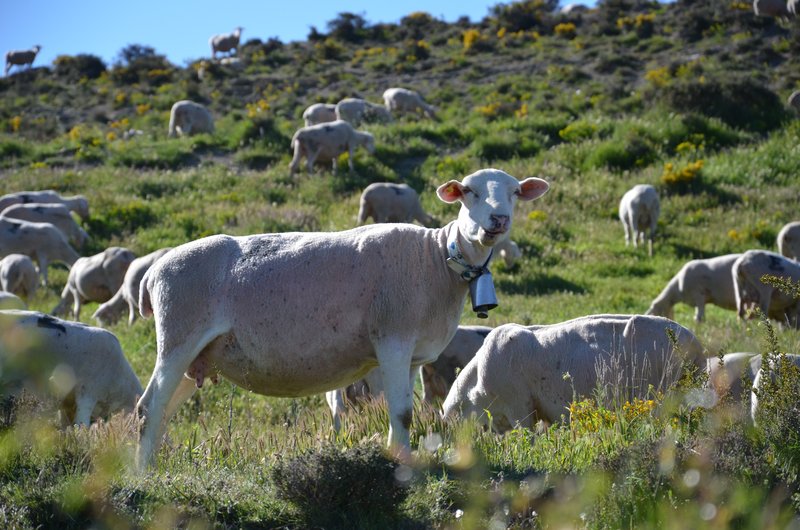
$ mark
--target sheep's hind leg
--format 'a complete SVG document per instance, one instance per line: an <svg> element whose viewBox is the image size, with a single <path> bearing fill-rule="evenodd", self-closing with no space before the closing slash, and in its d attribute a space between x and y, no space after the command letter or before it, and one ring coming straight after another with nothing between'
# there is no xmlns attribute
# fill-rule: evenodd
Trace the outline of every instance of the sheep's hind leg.
<svg viewBox="0 0 800 530"><path fill-rule="evenodd" d="M203 349L225 330L210 329L201 334L197 332L187 337L166 337L163 328L157 328L157 336L161 339L153 373L143 395L138 402L137 409L144 418L140 430L140 437L137 458L138 467L143 470L151 461L162 437L169 419L168 412L171 404L176 407L189 397L184 381L184 374Z"/></svg>

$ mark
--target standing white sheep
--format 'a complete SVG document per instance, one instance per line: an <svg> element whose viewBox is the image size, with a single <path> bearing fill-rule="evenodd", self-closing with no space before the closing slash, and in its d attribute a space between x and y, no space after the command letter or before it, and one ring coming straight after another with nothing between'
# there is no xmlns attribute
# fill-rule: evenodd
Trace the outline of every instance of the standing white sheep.
<svg viewBox="0 0 800 530"><path fill-rule="evenodd" d="M323 123L302 128L296 131L291 141L291 147L294 151L294 155L289 167L291 175L295 172L300 163L301 158L306 157L308 173L312 172L314 162L318 160L332 162L332 171L336 173L338 156L345 152L349 153L349 167L352 172L354 168L353 160L356 147L364 147L371 155L375 149L374 138L370 133L355 130L349 123L340 120L328 123Z"/></svg>
<svg viewBox="0 0 800 530"><path fill-rule="evenodd" d="M63 315L71 302L73 306L72 310L75 320L79 319L82 304L88 301L101 302L106 302L119 290L127 270L136 257L130 250L120 247L111 247L95 255L78 259L71 268L58 305L51 312L55 315Z"/></svg>
<svg viewBox="0 0 800 530"><path fill-rule="evenodd" d="M46 204L62 204L75 213L85 221L89 218L89 206L87 198L81 195L66 197L53 190L42 190L38 191L23 191L6 194L0 197L0 212L4 211L8 207L15 204L29 204L33 203Z"/></svg>
<svg viewBox="0 0 800 530"><path fill-rule="evenodd" d="M796 261L800 261L800 221L796 221L784 225L778 234L777 239L777 244L780 254Z"/></svg>
<svg viewBox="0 0 800 530"><path fill-rule="evenodd" d="M119 341L113 334L105 330L59 319L35 311L0 311L0 348L3 352L0 369L3 388L25 388L41 397L51 396L57 398L63 424L88 425L93 418L105 417L119 411L131 411L142 392L142 387L121 349Z"/></svg>
<svg viewBox="0 0 800 530"><path fill-rule="evenodd" d="M393 114L406 113L416 114L421 111L427 118L435 119L435 108L424 101L418 92L403 88L389 88L383 94L383 98L386 109Z"/></svg>
<svg viewBox="0 0 800 530"><path fill-rule="evenodd" d="M763 400L763 397L758 395L763 391L768 377L770 381L775 381L777 377L796 377L800 368L800 355L786 353L782 353L775 356L769 366L763 366L763 360L761 366L753 381L751 392L751 418L754 424L758 423L760 404Z"/></svg>
<svg viewBox="0 0 800 530"><path fill-rule="evenodd" d="M20 219L32 222L44 223L50 223L57 227L68 239L72 245L79 249L83 247L89 237L87 233L78 225L72 216L69 209L63 204L57 204L30 203L26 204L14 204L6 208L0 212L0 216L15 219Z"/></svg>
<svg viewBox="0 0 800 530"><path fill-rule="evenodd" d="M384 182L375 182L366 187L361 194L359 211L357 219L359 225L364 224L370 216L376 223L410 223L416 220L425 226L431 227L436 224L436 220L430 215L424 211L420 202L419 196L415 190L406 184L399 184Z"/></svg>
<svg viewBox="0 0 800 530"><path fill-rule="evenodd" d="M28 50L12 50L7 52L6 55L5 75L8 76L11 67L15 65L22 66L27 65L30 69L36 57L42 46L36 45Z"/></svg>
<svg viewBox="0 0 800 530"><path fill-rule="evenodd" d="M322 123L332 122L337 119L336 110L336 104L317 103L311 105L305 109L302 116L306 127Z"/></svg>
<svg viewBox="0 0 800 530"><path fill-rule="evenodd" d="M241 33L244 28L238 26L232 33L226 34L220 34L210 37L209 44L212 50L212 58L215 59L218 52L231 52L231 54L237 53L239 45Z"/></svg>
<svg viewBox="0 0 800 530"><path fill-rule="evenodd" d="M201 104L188 100L182 100L175 103L171 109L168 130L168 137L172 138L178 136L189 136L204 133L213 134L214 130L214 121L210 112Z"/></svg>
<svg viewBox="0 0 800 530"><path fill-rule="evenodd" d="M695 307L694 321L699 322L704 320L705 304L710 303L725 309L736 310L737 308L732 271L733 264L742 254L729 254L707 259L691 260L683 266L651 304L646 314L662 316L669 318L673 318L673 306L678 303L683 303Z"/></svg>
<svg viewBox="0 0 800 530"><path fill-rule="evenodd" d="M769 317L796 327L800 326L800 301L791 296L761 281L762 276L770 275L782 278L787 278L795 282L800 281L800 263L786 258L777 253L761 250L749 250L743 254L734 262L732 270L738 314L740 318L744 318L749 308L758 307L763 313Z"/></svg>
<svg viewBox="0 0 800 530"><path fill-rule="evenodd" d="M619 205L619 217L624 227L626 247L632 241L634 247L638 247L639 242L644 242L646 229L649 229L648 242L648 253L651 257L653 253L653 240L660 212L660 206L658 194L655 188L650 185L638 184L624 194Z"/></svg>
<svg viewBox="0 0 800 530"><path fill-rule="evenodd" d="M140 314L154 317L158 350L153 375L138 406L142 424L138 456L140 466L150 463L171 415L210 376L220 375L253 392L286 397L315 394L346 386L379 366L389 411L389 444L407 452L409 448L409 430L412 418L412 380L419 366L436 359L455 334L471 281L480 280L494 244L508 236L515 201L536 199L546 192L549 184L535 177L520 181L500 170L488 169L442 184L436 192L444 202L462 204L457 220L440 229L428 229L409 224L374 224L342 232L265 234L241 237L216 235L178 246L150 267L141 283Z"/></svg>
<svg viewBox="0 0 800 530"><path fill-rule="evenodd" d="M148 254L133 260L128 267L121 285L113 297L98 307L92 317L102 325L109 325L115 323L126 304L129 311L128 325L132 325L136 317L136 313L139 307L140 283L146 272L157 260L169 251L171 246Z"/></svg>
<svg viewBox="0 0 800 530"><path fill-rule="evenodd" d="M29 299L34 295L38 287L38 275L35 267L29 256L21 254L9 254L0 261L0 287L3 291L7 291L19 296Z"/></svg>
<svg viewBox="0 0 800 530"><path fill-rule="evenodd" d="M54 261L60 261L70 266L80 257L77 253L69 244L63 233L50 223L34 223L26 221L6 218L0 216L0 256L7 256L11 254L24 254L34 259L37 263L43 286L48 284L48 265Z"/></svg>
<svg viewBox="0 0 800 530"><path fill-rule="evenodd" d="M379 121L386 122L391 121L392 117L390 112L383 106L375 104L360 98L345 98L336 104L335 109L336 119L347 121L354 127L359 126L362 120L367 121Z"/></svg>

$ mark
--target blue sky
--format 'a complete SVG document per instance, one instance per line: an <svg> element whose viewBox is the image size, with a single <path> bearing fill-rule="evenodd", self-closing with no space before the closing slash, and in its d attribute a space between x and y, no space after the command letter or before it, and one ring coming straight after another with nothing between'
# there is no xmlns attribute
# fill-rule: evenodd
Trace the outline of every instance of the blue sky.
<svg viewBox="0 0 800 530"><path fill-rule="evenodd" d="M28 49L38 43L42 49L34 65L49 65L57 55L87 53L100 56L109 66L121 48L133 43L151 46L177 65L184 65L187 61L211 55L208 40L211 35L230 32L237 26L244 27L243 40L277 37L286 42L305 39L311 25L325 32L326 23L345 11L361 14L371 23L399 21L402 16L415 11L424 11L450 22L465 14L475 22L486 16L491 6L506 2L479 0L405 0L397 2L382 0L215 0L178 1L172 0L101 1L97 0L5 0L0 3L0 52L15 49ZM594 1L583 1L587 5L594 5Z"/></svg>

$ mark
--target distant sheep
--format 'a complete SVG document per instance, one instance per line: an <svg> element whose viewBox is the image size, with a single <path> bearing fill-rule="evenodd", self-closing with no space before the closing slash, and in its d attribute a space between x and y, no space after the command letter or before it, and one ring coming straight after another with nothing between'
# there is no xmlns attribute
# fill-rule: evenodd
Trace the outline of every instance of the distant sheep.
<svg viewBox="0 0 800 530"><path fill-rule="evenodd" d="M12 66L26 66L31 67L38 53L41 49L41 46L35 45L34 47L28 50L11 50L6 53L6 59L5 74L7 77Z"/></svg>
<svg viewBox="0 0 800 530"><path fill-rule="evenodd" d="M371 154L375 149L374 138L370 133L355 130L349 123L340 120L328 123L323 123L299 129L294 135L291 141L291 146L294 151L294 155L289 167L291 175L295 172L300 163L301 158L306 157L308 173L312 172L314 162L318 160L324 161L331 160L334 174L336 173L338 156L345 152L349 153L349 165L351 172L354 168L353 161L356 147L363 147Z"/></svg>
<svg viewBox="0 0 800 530"><path fill-rule="evenodd" d="M10 292L4 291L0 291L0 310L20 309L23 310L27 309L25 302L16 295Z"/></svg>
<svg viewBox="0 0 800 530"><path fill-rule="evenodd" d="M130 250L120 247L111 247L95 255L78 259L71 268L59 303L51 312L55 315L61 315L67 312L69 304L73 305L72 311L75 319L79 319L82 304L88 301L99 302L106 302L119 290L127 270L136 257Z"/></svg>
<svg viewBox="0 0 800 530"><path fill-rule="evenodd" d="M517 424L530 429L539 420L549 423L558 422L566 413L566 409L576 396L590 396L602 385L623 400L646 396L652 389L665 390L680 378L682 361L690 362L699 370L705 369L704 350L691 331L666 318L638 315L591 315L556 324L524 327L516 324L500 325L490 333L475 356L459 374L443 405L443 417L448 418L476 414L480 423L489 424L499 431L511 430ZM668 330L678 342L674 346Z"/></svg>
<svg viewBox="0 0 800 530"><path fill-rule="evenodd" d="M322 123L332 122L337 119L335 104L317 103L307 107L302 116L306 127Z"/></svg>
<svg viewBox="0 0 800 530"><path fill-rule="evenodd" d="M346 121L355 127L359 126L362 120L370 122L375 121L387 122L392 120L391 114L386 107L372 103L363 99L355 98L346 98L336 104L335 109L336 119Z"/></svg>
<svg viewBox="0 0 800 530"><path fill-rule="evenodd" d="M406 113L414 114L421 112L429 118L435 119L435 108L424 101L418 92L403 88L389 88L383 94L383 98L386 109L393 114Z"/></svg>
<svg viewBox="0 0 800 530"><path fill-rule="evenodd" d="M49 264L54 261L60 261L70 266L80 257L77 253L69 244L63 233L53 225L48 223L34 223L0 216L0 256L7 256L11 254L23 254L32 258L37 262L43 285L47 285Z"/></svg>
<svg viewBox="0 0 800 530"><path fill-rule="evenodd" d="M209 44L212 50L212 58L215 59L218 52L231 52L231 54L237 53L239 45L241 33L244 28L238 26L232 33L226 34L220 34L212 36L209 40Z"/></svg>
<svg viewBox="0 0 800 530"><path fill-rule="evenodd" d="M213 134L214 130L214 121L212 115L203 105L187 100L182 100L175 103L171 109L168 131L168 137L172 138L178 136L190 136L196 134L204 133Z"/></svg>
<svg viewBox="0 0 800 530"><path fill-rule="evenodd" d="M2 387L20 390L24 388L41 397L55 397L58 402L63 424L88 425L93 418L105 417L120 411L132 411L143 388L121 349L118 339L110 332L78 323L61 320L42 313L30 311L0 311L0 348L4 353L0 362L2 366ZM18 341L16 337L25 337L29 340Z"/></svg>
<svg viewBox="0 0 800 530"><path fill-rule="evenodd" d="M777 237L777 244L780 254L796 261L800 261L800 221L789 223L783 226Z"/></svg>
<svg viewBox="0 0 800 530"><path fill-rule="evenodd" d="M140 283L146 272L158 259L169 251L171 246L148 254L133 260L128 267L121 285L113 297L98 307L93 316L101 325L109 325L115 322L126 306L129 310L128 324L132 325L136 317L136 313L139 307Z"/></svg>
<svg viewBox="0 0 800 530"><path fill-rule="evenodd" d="M399 184L384 182L376 182L367 186L361 194L359 211L357 220L359 225L364 224L370 216L376 223L410 223L416 220L425 226L432 227L436 224L436 220L423 210L419 197L416 191L406 184Z"/></svg>
<svg viewBox="0 0 800 530"><path fill-rule="evenodd" d="M787 104L796 110L800 110L800 90L795 90L797 91L792 92L787 99Z"/></svg>
<svg viewBox="0 0 800 530"><path fill-rule="evenodd" d="M498 253L498 256L503 260L507 269L511 269L517 260L522 257L522 253L518 245L509 238L495 245L495 249Z"/></svg>
<svg viewBox="0 0 800 530"><path fill-rule="evenodd" d="M704 320L705 304L710 303L725 309L737 310L732 268L734 263L742 254L729 254L707 259L691 260L683 266L651 304L646 314L662 316L669 318L673 318L673 306L678 303L683 303L695 307L694 321L699 322Z"/></svg>
<svg viewBox="0 0 800 530"><path fill-rule="evenodd" d="M651 257L653 253L653 241L660 212L660 206L658 194L655 188L650 185L638 184L624 194L619 205L619 217L624 227L626 247L632 241L634 247L638 247L639 242L644 242L646 232L649 228L648 243L648 253Z"/></svg>
<svg viewBox="0 0 800 530"><path fill-rule="evenodd" d="M63 196L53 190L41 190L39 191L23 191L6 194L0 197L0 213L13 204L29 204L33 203L46 204L62 204L75 213L83 220L88 220L89 216L89 204L87 198L82 195L78 195L69 197Z"/></svg>
<svg viewBox="0 0 800 530"><path fill-rule="evenodd" d="M767 17L787 17L794 14L794 12L790 12L787 4L787 0L753 0L753 8L755 15ZM794 0L790 0L793 10L794 10Z"/></svg>
<svg viewBox="0 0 800 530"><path fill-rule="evenodd" d="M31 203L27 204L15 204L8 207L0 212L0 216L40 223L44 222L52 224L62 231L72 245L79 249L83 247L89 236L76 222L72 216L69 209L64 204L52 204Z"/></svg>
<svg viewBox="0 0 800 530"><path fill-rule="evenodd" d="M791 325L796 327L800 326L800 301L761 281L762 275L771 275L782 278L787 278L795 282L800 281L800 263L789 259L774 252L759 250L748 250L734 262L732 270L738 314L740 318L744 318L748 310L755 306L759 308L763 314L782 322L787 322Z"/></svg>
<svg viewBox="0 0 800 530"><path fill-rule="evenodd" d="M3 290L25 298L29 300L35 293L38 287L38 274L32 260L27 255L19 254L11 254L4 257L0 262L0 288Z"/></svg>

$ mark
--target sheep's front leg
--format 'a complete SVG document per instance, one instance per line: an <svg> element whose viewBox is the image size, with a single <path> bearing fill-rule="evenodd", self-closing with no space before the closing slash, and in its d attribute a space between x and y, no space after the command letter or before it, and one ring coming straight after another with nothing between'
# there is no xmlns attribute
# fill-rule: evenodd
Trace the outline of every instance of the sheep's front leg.
<svg viewBox="0 0 800 530"><path fill-rule="evenodd" d="M379 364L379 368L384 386L384 392L388 407L389 415L389 446L401 452L408 452L410 448L409 430L411 425L413 408L413 394L409 376L413 344L411 340L395 338L388 338L376 344L376 354Z"/></svg>
<svg viewBox="0 0 800 530"><path fill-rule="evenodd" d="M91 396L84 395L76 396L76 411L74 421L75 425L81 425L90 426L91 414L95 406L96 402Z"/></svg>

